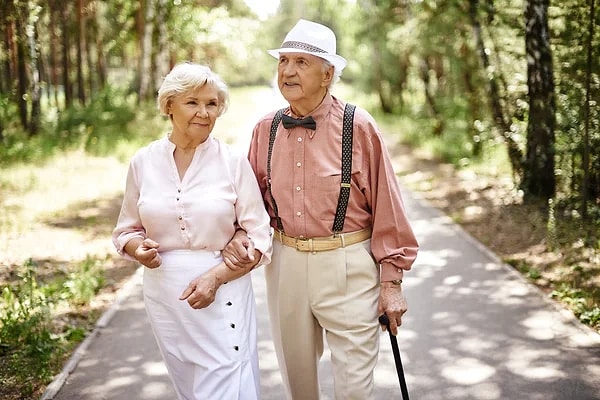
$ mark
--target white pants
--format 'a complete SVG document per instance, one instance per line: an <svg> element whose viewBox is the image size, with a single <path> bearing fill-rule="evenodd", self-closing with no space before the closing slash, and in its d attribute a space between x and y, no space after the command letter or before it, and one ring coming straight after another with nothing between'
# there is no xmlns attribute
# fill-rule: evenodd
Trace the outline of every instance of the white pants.
<svg viewBox="0 0 600 400"><path fill-rule="evenodd" d="M296 400L317 400L321 396L318 378L318 363L323 351L323 333L331 351L335 393L336 400L373 400L373 372L377 361L379 341L377 306L380 291L378 267L370 254L370 240L335 250L315 253L298 251L275 240L271 263L265 271L269 309L275 348L288 398Z"/></svg>
<svg viewBox="0 0 600 400"><path fill-rule="evenodd" d="M178 250L161 253L162 265L155 269L144 268L143 288L145 305L154 334L175 389L180 400L205 400L209 399L230 400L260 400L260 389L257 348L257 333L254 296L250 276L246 275L221 286L217 292L215 301L208 307L200 310L192 309L187 302L177 299L191 280L221 262L220 252Z"/></svg>

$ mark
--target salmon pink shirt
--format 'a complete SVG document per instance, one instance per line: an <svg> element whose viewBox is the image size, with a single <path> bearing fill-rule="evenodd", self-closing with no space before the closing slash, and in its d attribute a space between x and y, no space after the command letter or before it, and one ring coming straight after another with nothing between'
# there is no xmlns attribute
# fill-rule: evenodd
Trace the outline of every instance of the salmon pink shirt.
<svg viewBox="0 0 600 400"><path fill-rule="evenodd" d="M285 233L289 236L305 238L331 236L339 194L341 179L341 157L342 125L345 103L327 93L322 103L310 114L316 121L316 130L299 127L288 129L279 124L273 148L271 164L271 186ZM410 269L417 255L418 245L406 215L396 176L380 132L373 118L364 110L357 106L354 117L354 128L351 191L343 232L351 232L372 226L371 250L376 262L381 265L381 282L402 278L404 270ZM262 118L254 128L248 157L257 177L259 185L271 219L271 226L277 228L270 196L267 189L267 158L270 130L274 112ZM283 113L295 117L288 108Z"/></svg>
<svg viewBox="0 0 600 400"><path fill-rule="evenodd" d="M233 236L237 224L245 230L263 256L260 263L265 264L270 261L272 232L254 174L244 154L236 154L226 145L211 137L197 147L192 161L183 178L179 178L173 155L176 145L166 137L151 143L137 152L131 160L128 172L124 197L118 221L113 233L113 243L121 255L131 259L123 250L126 243L134 237L149 238L159 243L159 252L182 249L216 251L221 251Z"/></svg>

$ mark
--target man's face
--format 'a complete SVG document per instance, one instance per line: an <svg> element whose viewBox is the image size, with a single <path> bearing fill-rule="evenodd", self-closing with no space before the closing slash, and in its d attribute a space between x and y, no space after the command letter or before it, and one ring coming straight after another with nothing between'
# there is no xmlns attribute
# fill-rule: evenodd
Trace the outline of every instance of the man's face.
<svg viewBox="0 0 600 400"><path fill-rule="evenodd" d="M313 108L321 102L333 75L333 67L325 69L323 59L309 54L301 53L281 53L279 57L278 70L278 86L283 96L292 106L300 104L311 104L316 102Z"/></svg>

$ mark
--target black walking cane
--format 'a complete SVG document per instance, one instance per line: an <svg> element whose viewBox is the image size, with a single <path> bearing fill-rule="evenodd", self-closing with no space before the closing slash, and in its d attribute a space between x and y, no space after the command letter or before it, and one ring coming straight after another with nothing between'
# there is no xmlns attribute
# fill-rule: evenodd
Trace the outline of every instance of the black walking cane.
<svg viewBox="0 0 600 400"><path fill-rule="evenodd" d="M392 333L390 327L390 322L388 317L386 314L382 314L379 318L380 324L385 325L389 334L393 352L395 363L400 385L402 396L402 400L409 400L408 391L403 369L399 349L397 339Z"/></svg>

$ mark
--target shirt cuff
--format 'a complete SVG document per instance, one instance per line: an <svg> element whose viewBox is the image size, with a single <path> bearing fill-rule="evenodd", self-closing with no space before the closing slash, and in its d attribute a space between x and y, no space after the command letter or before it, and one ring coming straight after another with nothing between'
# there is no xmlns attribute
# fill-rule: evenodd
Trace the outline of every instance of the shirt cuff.
<svg viewBox="0 0 600 400"><path fill-rule="evenodd" d="M388 262L382 262L381 265L380 282L387 282L399 279L403 279L404 270Z"/></svg>

